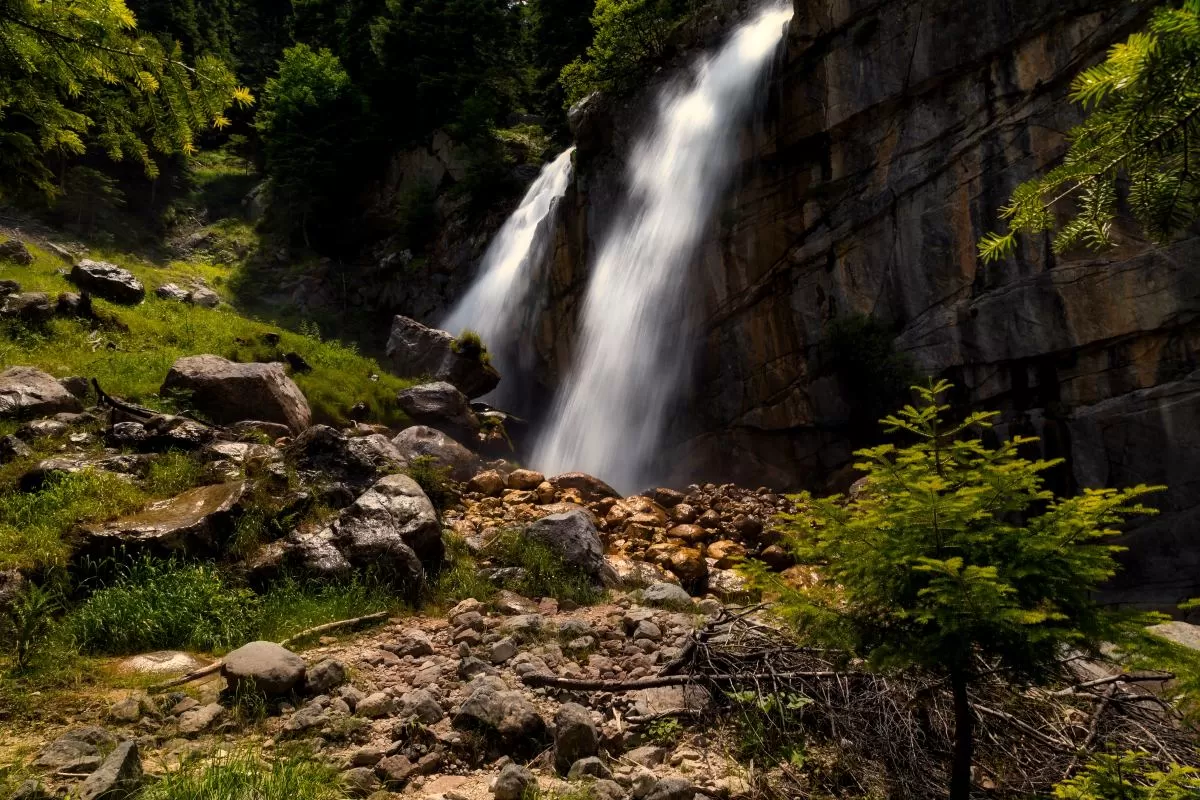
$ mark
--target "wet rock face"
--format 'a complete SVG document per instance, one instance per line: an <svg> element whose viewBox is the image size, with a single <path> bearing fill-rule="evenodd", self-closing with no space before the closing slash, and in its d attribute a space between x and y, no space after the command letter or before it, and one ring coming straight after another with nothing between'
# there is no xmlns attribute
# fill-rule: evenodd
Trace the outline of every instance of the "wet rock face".
<svg viewBox="0 0 1200 800"><path fill-rule="evenodd" d="M457 434L466 438L477 433L481 424L469 406L467 397L452 384L443 381L418 385L399 392L396 397L400 408L412 419L420 424L431 425Z"/></svg>
<svg viewBox="0 0 1200 800"><path fill-rule="evenodd" d="M1002 411L1000 433L1041 436L1045 453L1068 461L1053 479L1061 492L1092 486L1163 482L1172 487L1157 502L1167 511L1136 537L1120 599L1172 601L1200 589L1200 538L1196 534L1200 452L1183 432L1194 429L1197 351L1200 347L1200 286L1192 269L1200 250L1195 236L1159 248L1121 232L1119 248L1097 255L1082 250L1053 256L1040 240L1025 240L1013 260L984 267L975 258L975 241L996 225L996 213L1014 186L1062 158L1065 132L1079 121L1079 108L1065 99L1073 75L1140 24L1138 7L1116 0L1018 0L1008 3L937 0L927 3L797 0L789 37L767 93L763 121L743 136L740 178L693 263L701 340L695 384L686 391L690 408L662 462L679 468L672 483L706 479L789 488L846 489L852 446L845 435L851 402L823 343L831 319L868 313L896 332L895 347L910 358L918 373L951 378L971 405ZM577 156L580 189L563 198L548 278L550 303L537 335L543 381L551 386L571 361L575 315L587 276L587 260L609 207L625 192L622 156L652 101L653 84L641 98L618 107L589 109Z"/></svg>
<svg viewBox="0 0 1200 800"><path fill-rule="evenodd" d="M75 265L70 274L70 280L81 288L110 301L127 304L135 304L141 302L145 295L145 287L128 271L112 263L83 259Z"/></svg>
<svg viewBox="0 0 1200 800"><path fill-rule="evenodd" d="M294 432L301 432L311 425L311 411L304 396L279 363L235 363L214 355L200 355L181 358L173 364L162 386L162 393L181 391L190 393L191 403L217 423L231 423L254 419L285 424Z"/></svg>
<svg viewBox="0 0 1200 800"><path fill-rule="evenodd" d="M463 481L470 479L479 460L475 454L443 432L427 426L414 426L404 430L393 439L392 443L406 463L417 457L431 457L439 466L449 468L453 479Z"/></svg>
<svg viewBox="0 0 1200 800"><path fill-rule="evenodd" d="M194 488L174 498L156 502L134 515L109 522L88 524L81 527L82 549L94 553L107 553L122 548L132 552L152 552L160 556L173 553L195 556L216 554L225 537L232 531L232 513L247 488L243 481Z"/></svg>
<svg viewBox="0 0 1200 800"><path fill-rule="evenodd" d="M457 352L451 333L428 327L405 316L395 316L385 352L396 374L403 376L428 375L436 380L450 383L468 397L473 399L489 392L499 384L500 375L493 367L482 362L476 355Z"/></svg>

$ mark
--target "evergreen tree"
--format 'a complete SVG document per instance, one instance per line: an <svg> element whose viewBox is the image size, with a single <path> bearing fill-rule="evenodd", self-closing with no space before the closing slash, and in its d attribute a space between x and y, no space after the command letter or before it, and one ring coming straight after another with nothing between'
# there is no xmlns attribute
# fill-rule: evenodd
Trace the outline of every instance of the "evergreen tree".
<svg viewBox="0 0 1200 800"><path fill-rule="evenodd" d="M0 0L0 174L4 191L17 191L32 187L52 195L56 190L51 164L84 153L91 142L116 161L127 158L141 162L148 177L159 173L153 154L191 153L196 131L227 124L226 111L232 103L249 104L253 99L248 91L237 87L233 75L218 58L202 54L188 64L177 42L167 43L136 31L134 16L121 0L78 0L69 4L35 0Z"/></svg>
<svg viewBox="0 0 1200 800"><path fill-rule="evenodd" d="M318 217L327 230L335 227L353 205L355 166L364 109L362 97L335 55L326 49L314 50L303 43L285 51L277 77L267 80L262 105L255 122L263 143L266 171L270 184L270 213L289 231L300 234L308 245L313 221Z"/></svg>
<svg viewBox="0 0 1200 800"><path fill-rule="evenodd" d="M1025 460L1017 451L1034 440L1018 436L990 449L972 432L987 428L994 413L974 413L958 424L948 424L940 398L951 386L943 382L918 390L921 402L883 420L886 430L916 436L916 443L902 448L889 444L857 451L866 486L853 499L799 497L801 512L786 519L784 542L802 561L818 565L821 583L808 591L783 586L780 608L811 632L823 634L880 667L915 667L945 676L953 692L956 728L950 797L965 800L969 795L973 742L969 688L982 663L1006 671L1013 681L1039 682L1054 674L1065 647L1091 651L1121 633L1124 619L1096 604L1093 592L1117 570L1113 556L1120 548L1108 542L1126 517L1152 512L1138 501L1154 488L1090 489L1073 498L1056 498L1044 486L1042 474L1059 462ZM759 588L780 589L762 566L750 570Z"/></svg>
<svg viewBox="0 0 1200 800"><path fill-rule="evenodd" d="M534 72L533 81L534 102L542 113L560 117L566 97L558 78L564 67L585 53L593 38L593 30L590 19L595 7L594 0L532 0L527 6L528 41L529 59Z"/></svg>
<svg viewBox="0 0 1200 800"><path fill-rule="evenodd" d="M1032 234L1056 230L1052 247L1058 254L1082 243L1096 250L1110 245L1112 226L1122 200L1150 238L1161 243L1196 219L1200 209L1200 179L1194 165L1200 162L1200 0L1186 0L1156 9L1147 28L1112 48L1104 62L1080 74L1073 84L1071 97L1090 111L1085 121L1070 133L1070 147L1062 165L1018 187L1000 216L1010 222L1008 233L990 233L979 241L979 255L987 263L1013 254L1019 233ZM1066 224L1058 226L1056 211L1068 215Z"/></svg>

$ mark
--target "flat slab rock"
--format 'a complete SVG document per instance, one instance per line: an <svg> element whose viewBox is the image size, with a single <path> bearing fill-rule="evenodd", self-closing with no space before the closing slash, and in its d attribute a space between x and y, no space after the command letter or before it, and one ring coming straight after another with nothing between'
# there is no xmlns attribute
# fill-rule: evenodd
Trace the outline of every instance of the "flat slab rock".
<svg viewBox="0 0 1200 800"><path fill-rule="evenodd" d="M194 488L174 498L155 502L136 514L109 522L84 525L80 528L86 549L105 550L118 546L142 547L161 552L179 552L196 553L210 550L218 545L232 510L245 492L246 484L240 481Z"/></svg>
<svg viewBox="0 0 1200 800"><path fill-rule="evenodd" d="M81 288L105 299L120 303L133 304L140 302L145 296L145 286L128 271L114 264L106 262L83 259L74 266L69 276L71 281Z"/></svg>
<svg viewBox="0 0 1200 800"><path fill-rule="evenodd" d="M119 667L126 671L144 674L163 674L184 673L203 667L204 663L194 656L188 653L180 651L157 651L131 656L124 659L119 663Z"/></svg>
<svg viewBox="0 0 1200 800"><path fill-rule="evenodd" d="M52 376L40 370L26 366L14 366L0 373L0 418L16 418L43 417L62 412L82 412L82 403Z"/></svg>

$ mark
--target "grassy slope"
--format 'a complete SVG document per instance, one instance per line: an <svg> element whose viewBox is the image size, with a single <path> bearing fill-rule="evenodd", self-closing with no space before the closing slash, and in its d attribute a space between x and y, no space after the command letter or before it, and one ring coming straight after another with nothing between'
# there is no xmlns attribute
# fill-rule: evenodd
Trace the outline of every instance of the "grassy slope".
<svg viewBox="0 0 1200 800"><path fill-rule="evenodd" d="M230 277L228 268L201 262L153 264L115 252L93 252L89 256L119 264L133 272L147 286L147 300L135 307L119 306L96 298L94 308L103 321L98 327L78 320L55 319L41 332L10 325L0 339L0 369L23 363L39 367L57 376L78 375L97 378L106 392L151 405L170 366L179 356L210 353L241 361L280 359L285 352L298 352L313 368L311 372L292 375L307 397L318 421L346 423L350 407L361 401L369 406L371 420L387 423L403 421L394 394L413 382L387 374L375 360L360 355L353 347L280 329L244 315L228 306L210 310L155 297L154 289L170 281L186 286L192 278L203 277L217 292ZM17 280L25 291L48 291L52 296L75 289L59 271L69 266L55 255L31 245L36 261L26 268L6 261L0 265L0 278ZM267 332L279 333L282 342L270 347L262 341Z"/></svg>

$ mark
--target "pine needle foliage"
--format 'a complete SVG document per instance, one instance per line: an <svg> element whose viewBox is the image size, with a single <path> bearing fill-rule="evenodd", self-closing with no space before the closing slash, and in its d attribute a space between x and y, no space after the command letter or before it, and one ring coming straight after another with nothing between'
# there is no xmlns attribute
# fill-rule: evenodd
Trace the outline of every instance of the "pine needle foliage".
<svg viewBox="0 0 1200 800"><path fill-rule="evenodd" d="M1093 652L1101 642L1123 640L1135 619L1101 608L1093 599L1095 590L1118 570L1113 555L1121 549L1110 541L1123 519L1152 512L1139 499L1159 488L1142 485L1126 489L1088 489L1076 497L1058 498L1045 488L1043 474L1061 462L1057 460L1027 460L1018 451L1036 440L1019 436L989 448L980 437L996 414L976 411L957 423L947 421L948 406L940 400L952 387L944 381L914 388L920 400L881 421L886 431L917 439L907 447L886 444L857 451L866 486L852 498L797 496L799 512L783 518L784 543L800 561L816 565L822 580L809 590L782 585L761 565L750 567L757 588L781 593L779 608L809 632L865 657L878 668L913 667L946 676L955 692L957 736L954 776L960 782L950 796L961 797L969 784L971 714L967 691L983 662L1005 671L1014 681L1040 682L1054 675L1065 646Z"/></svg>
<svg viewBox="0 0 1200 800"><path fill-rule="evenodd" d="M191 154L196 131L229 124L225 112L232 104L249 105L254 100L248 90L238 87L232 74L217 57L202 55L186 63L178 43L138 33L134 16L122 0L74 0L70 3L41 0L0 0L0 173L5 191L36 189L52 197L57 191L52 167L57 159L83 155L92 145L116 161L128 159L141 163L148 177L155 177L159 170L152 154Z"/></svg>
<svg viewBox="0 0 1200 800"><path fill-rule="evenodd" d="M1083 105L1089 116L1070 133L1070 146L1063 163L1046 174L1019 185L999 214L1009 224L1007 233L992 232L979 239L978 256L986 263L1004 259L1015 252L1018 235L1053 232L1052 248L1059 254L1081 245L1096 250L1111 246L1114 219L1124 205L1152 241L1163 242L1200 216L1200 30L1200 0L1184 0L1155 9L1146 28L1111 48L1105 61L1081 73L1072 84L1071 99ZM1064 211L1069 218L1060 226L1057 211Z"/></svg>
<svg viewBox="0 0 1200 800"><path fill-rule="evenodd" d="M1146 763L1148 754L1132 752L1118 755L1104 754L1095 756L1080 774L1057 785L1053 796L1055 800L1193 800L1200 795L1200 769L1174 764L1164 770L1154 769Z"/></svg>

